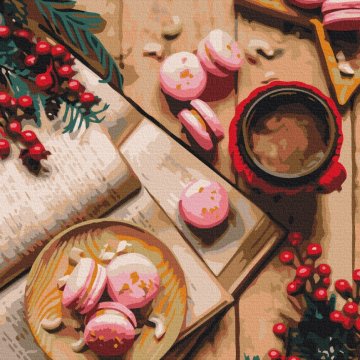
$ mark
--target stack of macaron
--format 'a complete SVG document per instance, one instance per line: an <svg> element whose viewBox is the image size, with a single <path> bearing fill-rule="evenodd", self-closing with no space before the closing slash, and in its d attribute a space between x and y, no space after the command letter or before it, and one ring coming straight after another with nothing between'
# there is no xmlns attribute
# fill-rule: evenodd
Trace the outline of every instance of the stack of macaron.
<svg viewBox="0 0 360 360"><path fill-rule="evenodd" d="M324 27L329 30L342 31L360 31L360 0L325 0L322 5L323 21Z"/></svg>
<svg viewBox="0 0 360 360"><path fill-rule="evenodd" d="M234 39L226 32L220 29L215 29L208 34L205 38L201 40L198 46L196 55L185 51L173 54L165 59L160 69L160 84L163 92L168 96L176 100L180 101L183 108L178 114L178 118L184 127L199 146L206 151L211 151L216 143L224 136L224 132L219 120L213 110L203 101L199 99L207 85L208 73L220 79L227 77L240 69L243 63L243 55Z"/></svg>
<svg viewBox="0 0 360 360"><path fill-rule="evenodd" d="M321 7L321 9L323 16L323 24L326 29L338 31L360 31L360 0L287 0L292 4L303 9L316 9Z"/></svg>
<svg viewBox="0 0 360 360"><path fill-rule="evenodd" d="M179 202L179 213L184 222L192 226L197 229L212 229L224 223L227 219L230 211L228 195L226 190L218 182L201 179L192 181L186 186L181 194Z"/></svg>
<svg viewBox="0 0 360 360"><path fill-rule="evenodd" d="M160 286L160 278L154 264L144 255L137 253L124 253L114 257L106 267L99 264L92 258L82 257L66 280L63 290L62 301L63 306L85 316L84 343L98 355L109 356L116 356L124 354L132 345L135 339L137 322L135 316L130 309L139 309L149 305L159 292ZM100 301L105 298L109 298L113 301Z"/></svg>

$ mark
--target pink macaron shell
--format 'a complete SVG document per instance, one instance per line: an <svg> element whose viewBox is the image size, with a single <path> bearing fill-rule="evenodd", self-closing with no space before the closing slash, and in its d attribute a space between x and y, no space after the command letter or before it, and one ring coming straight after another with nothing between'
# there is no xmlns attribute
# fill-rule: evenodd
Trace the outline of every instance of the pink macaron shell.
<svg viewBox="0 0 360 360"><path fill-rule="evenodd" d="M348 9L346 10L340 10L325 14L323 19L323 23L324 27L328 30L343 31L347 31L360 30L360 9Z"/></svg>
<svg viewBox="0 0 360 360"><path fill-rule="evenodd" d="M199 97L206 87L207 76L205 71L202 67L198 58L194 54L187 52L180 52L167 57L162 64L160 70L160 84L163 91L170 96L181 101L187 101Z"/></svg>
<svg viewBox="0 0 360 360"><path fill-rule="evenodd" d="M96 278L92 287L90 291L86 297L82 300L78 310L80 314L85 314L92 310L98 303L105 290L107 281L106 273L106 269L101 265L97 265L98 267Z"/></svg>
<svg viewBox="0 0 360 360"><path fill-rule="evenodd" d="M340 0L342 1L336 0L325 0L322 5L322 13L325 14L331 12L340 10L353 9L360 9L360 1L356 0Z"/></svg>
<svg viewBox="0 0 360 360"><path fill-rule="evenodd" d="M210 229L224 222L228 216L229 212L229 199L226 191L219 183L206 180L198 180L190 183L182 192L179 203L179 209L180 215L186 223L190 224L197 228L204 229Z"/></svg>
<svg viewBox="0 0 360 360"><path fill-rule="evenodd" d="M216 30L211 31L205 39L205 45L209 52L214 62L225 68L230 71L238 71L241 67L244 61L242 53L238 45L231 36L227 33L219 29L214 29Z"/></svg>
<svg viewBox="0 0 360 360"><path fill-rule="evenodd" d="M294 5L303 9L310 9L308 10L315 9L321 7L321 6L324 1L325 0L289 0L290 3Z"/></svg>
<svg viewBox="0 0 360 360"><path fill-rule="evenodd" d="M109 296L115 301L119 302L130 309L139 308L143 307L155 298L159 291L160 285L160 278L154 265L143 255L135 253L128 253L114 258L107 267L107 287Z"/></svg>
<svg viewBox="0 0 360 360"><path fill-rule="evenodd" d="M132 311L122 304L118 302L110 301L105 301L107 302L102 302L97 304L97 306L88 313L87 314L85 318L85 325L95 316L98 311L103 310L112 310L117 311L123 314L129 318L134 327L137 327L137 323L136 318Z"/></svg>
<svg viewBox="0 0 360 360"><path fill-rule="evenodd" d="M134 327L126 316L120 312L116 313L107 313L105 309L103 313L91 318L87 324L84 331L84 341L91 350L98 355L105 356L118 356L124 354L130 349L134 342L135 335L135 331Z"/></svg>
<svg viewBox="0 0 360 360"><path fill-rule="evenodd" d="M206 126L200 118L188 109L184 109L178 114L178 118L183 126L184 126L200 147L207 151L213 150L213 143L209 134L206 130Z"/></svg>
<svg viewBox="0 0 360 360"><path fill-rule="evenodd" d="M199 42L197 50L197 55L204 69L210 73L218 77L226 77L230 75L230 73L226 73L220 70L218 66L213 63L210 58L205 47L205 39L204 39Z"/></svg>
<svg viewBox="0 0 360 360"><path fill-rule="evenodd" d="M217 138L220 139L224 137L224 129L215 113L207 103L199 99L195 99L190 102L190 105L200 114L207 124L208 126Z"/></svg>
<svg viewBox="0 0 360 360"><path fill-rule="evenodd" d="M68 280L64 288L62 298L62 303L65 307L70 308L76 307L77 303L82 297L86 291L91 281L91 278L96 265L95 261L90 258L82 258L76 266L73 271L70 275Z"/></svg>

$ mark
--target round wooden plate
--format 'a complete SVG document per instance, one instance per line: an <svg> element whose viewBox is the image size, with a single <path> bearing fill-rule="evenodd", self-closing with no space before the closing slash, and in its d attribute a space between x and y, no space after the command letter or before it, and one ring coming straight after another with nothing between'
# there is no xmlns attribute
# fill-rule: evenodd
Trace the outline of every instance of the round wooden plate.
<svg viewBox="0 0 360 360"><path fill-rule="evenodd" d="M186 309L186 286L183 273L173 254L155 236L144 230L127 222L107 220L92 220L72 227L61 233L47 244L34 263L27 280L25 295L25 315L32 333L36 341L45 353L52 359L98 359L99 357L86 347L82 353L75 353L71 348L71 344L79 339L79 333L73 328L77 320L61 303L62 291L57 289L57 280L64 275L72 272L73 266L69 265L68 256L73 246L83 249L86 256L92 258L101 264L99 255L103 247L108 244L108 251L115 251L120 240L126 240L130 245L123 252L135 252L143 254L151 260L157 268L161 279L161 287L158 295L152 304L152 314L162 314L165 320L166 332L161 340L157 340L154 335L154 328L145 325L133 346L123 357L123 359L161 359L175 342L182 328L185 319ZM51 332L44 331L40 325L43 319L51 319L62 316L64 325L57 331Z"/></svg>

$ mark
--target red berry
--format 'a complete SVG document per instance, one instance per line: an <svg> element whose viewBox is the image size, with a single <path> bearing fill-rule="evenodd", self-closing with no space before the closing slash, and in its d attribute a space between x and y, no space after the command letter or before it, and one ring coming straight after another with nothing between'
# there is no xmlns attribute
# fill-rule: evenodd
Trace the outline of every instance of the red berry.
<svg viewBox="0 0 360 360"><path fill-rule="evenodd" d="M35 133L33 131L29 130L24 130L26 131L21 132L21 135L23 142L27 144L31 144L37 141L37 137Z"/></svg>
<svg viewBox="0 0 360 360"><path fill-rule="evenodd" d="M0 39L5 39L9 37L10 35L10 28L7 26L2 25L1 27L0 25Z"/></svg>
<svg viewBox="0 0 360 360"><path fill-rule="evenodd" d="M273 331L275 335L279 336L283 336L287 332L287 328L285 324L283 323L278 323L273 326Z"/></svg>
<svg viewBox="0 0 360 360"><path fill-rule="evenodd" d="M323 286L326 288L327 288L331 285L331 281L330 277L326 277L322 278L322 282L321 280Z"/></svg>
<svg viewBox="0 0 360 360"><path fill-rule="evenodd" d="M0 139L0 157L3 159L9 155L10 151L10 146L9 142L5 139Z"/></svg>
<svg viewBox="0 0 360 360"><path fill-rule="evenodd" d="M342 322L344 317L342 313L343 312L341 312L337 310L336 310L332 312L331 312L329 317L332 322L338 323Z"/></svg>
<svg viewBox="0 0 360 360"><path fill-rule="evenodd" d="M360 269L355 269L353 272L353 280L356 282L360 282Z"/></svg>
<svg viewBox="0 0 360 360"><path fill-rule="evenodd" d="M292 264L294 261L294 253L291 251L282 251L279 255L279 257L280 261L284 264Z"/></svg>
<svg viewBox="0 0 360 360"><path fill-rule="evenodd" d="M272 349L268 352L268 356L269 356L271 360L276 360L280 359L281 354L278 350L274 349Z"/></svg>
<svg viewBox="0 0 360 360"><path fill-rule="evenodd" d="M306 265L300 265L296 270L296 276L301 279L308 279L312 274L312 268L310 266Z"/></svg>
<svg viewBox="0 0 360 360"><path fill-rule="evenodd" d="M37 61L37 57L35 55L31 54L25 57L24 62L26 66L30 67L35 65Z"/></svg>
<svg viewBox="0 0 360 360"><path fill-rule="evenodd" d="M68 83L68 87L70 90L78 93L83 91L84 89L84 87L78 80L70 79Z"/></svg>
<svg viewBox="0 0 360 360"><path fill-rule="evenodd" d="M32 41L33 37L33 33L27 30L21 29L17 30L16 29L13 33L14 36L16 37L30 41Z"/></svg>
<svg viewBox="0 0 360 360"><path fill-rule="evenodd" d="M290 232L288 235L288 240L291 246L297 247L298 246L303 242L303 237L301 233L299 232Z"/></svg>
<svg viewBox="0 0 360 360"><path fill-rule="evenodd" d="M307 248L307 256L311 258L316 259L320 257L322 253L322 248L320 244L313 243L315 244L309 244Z"/></svg>
<svg viewBox="0 0 360 360"><path fill-rule="evenodd" d="M296 356L291 356L286 359L288 360L300 360L300 358Z"/></svg>
<svg viewBox="0 0 360 360"><path fill-rule="evenodd" d="M46 41L39 41L36 45L35 50L37 54L42 55L46 55L50 54L51 50L51 45Z"/></svg>
<svg viewBox="0 0 360 360"><path fill-rule="evenodd" d="M343 313L348 316L351 317L355 317L355 319L358 315L358 306L356 303L352 302L347 302L343 307Z"/></svg>
<svg viewBox="0 0 360 360"><path fill-rule="evenodd" d="M73 59L70 53L68 52L67 51L63 58L63 61L66 63L72 61L70 60L74 60Z"/></svg>
<svg viewBox="0 0 360 360"><path fill-rule="evenodd" d="M328 296L327 291L325 288L319 288L314 291L313 296L314 300L319 301L323 301L327 300Z"/></svg>
<svg viewBox="0 0 360 360"><path fill-rule="evenodd" d="M354 326L356 330L356 331L360 332L360 317L358 317L355 321Z"/></svg>
<svg viewBox="0 0 360 360"><path fill-rule="evenodd" d="M18 103L20 107L25 108L27 108L32 107L33 103L33 101L31 97L27 95L22 95L24 96L20 96L17 100L17 104Z"/></svg>
<svg viewBox="0 0 360 360"><path fill-rule="evenodd" d="M342 325L344 329L350 330L353 326L355 322L355 320L349 317L343 316L343 318L341 322Z"/></svg>
<svg viewBox="0 0 360 360"><path fill-rule="evenodd" d="M287 285L287 291L288 295L294 296L296 295L300 292L303 285L298 281L295 280L291 282Z"/></svg>
<svg viewBox="0 0 360 360"><path fill-rule="evenodd" d="M10 104L11 100L11 96L5 92L0 92L0 106L8 106Z"/></svg>
<svg viewBox="0 0 360 360"><path fill-rule="evenodd" d="M321 277L328 277L331 273L331 267L327 264L319 264L316 269L317 274Z"/></svg>
<svg viewBox="0 0 360 360"><path fill-rule="evenodd" d="M17 99L13 97L11 97L10 102L10 104L8 106L13 108L17 106Z"/></svg>
<svg viewBox="0 0 360 360"><path fill-rule="evenodd" d="M74 75L74 71L70 65L63 65L57 69L57 72L61 77L68 78L72 77Z"/></svg>
<svg viewBox="0 0 360 360"><path fill-rule="evenodd" d="M336 291L340 294L349 294L352 292L352 288L350 284L347 280L343 279L340 279L335 282L335 287Z"/></svg>
<svg viewBox="0 0 360 360"><path fill-rule="evenodd" d="M43 73L36 76L35 81L36 86L43 90L45 90L51 88L53 84L53 80L51 75L47 73Z"/></svg>
<svg viewBox="0 0 360 360"><path fill-rule="evenodd" d="M11 120L8 126L9 133L10 132L15 134L19 134L21 132L22 128L22 126L20 122L16 120Z"/></svg>
<svg viewBox="0 0 360 360"><path fill-rule="evenodd" d="M67 51L63 45L59 44L55 45L54 45L51 50L51 55L56 58L64 56L67 52Z"/></svg>
<svg viewBox="0 0 360 360"><path fill-rule="evenodd" d="M42 159L43 159L43 155L45 151L46 151L44 147L41 143L37 143L29 148L29 154L32 159L39 161Z"/></svg>
<svg viewBox="0 0 360 360"><path fill-rule="evenodd" d="M86 104L93 103L95 100L95 96L91 93L85 92L81 95L80 100L80 102L84 104Z"/></svg>

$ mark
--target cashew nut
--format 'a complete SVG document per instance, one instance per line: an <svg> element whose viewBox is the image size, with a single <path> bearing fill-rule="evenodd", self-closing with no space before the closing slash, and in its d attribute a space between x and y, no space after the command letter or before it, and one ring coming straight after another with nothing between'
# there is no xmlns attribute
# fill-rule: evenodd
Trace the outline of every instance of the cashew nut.
<svg viewBox="0 0 360 360"><path fill-rule="evenodd" d="M341 62L346 61L345 55L344 55L343 51L339 51L336 55L336 58L338 62Z"/></svg>
<svg viewBox="0 0 360 360"><path fill-rule="evenodd" d="M73 247L70 252L69 257L69 263L74 266L76 266L80 260L84 255L84 251L83 250L76 247Z"/></svg>
<svg viewBox="0 0 360 360"><path fill-rule="evenodd" d="M165 320L163 316L161 315L152 315L148 320L149 322L154 324L155 326L155 330L154 334L156 338L156 339L160 340L164 335L166 332L165 323L164 325Z"/></svg>
<svg viewBox="0 0 360 360"><path fill-rule="evenodd" d="M131 246L132 245L125 240L121 240L118 245L116 251L116 255L120 255L120 254L124 253L124 252L126 248Z"/></svg>
<svg viewBox="0 0 360 360"><path fill-rule="evenodd" d="M265 41L261 39L251 39L248 44L247 48L248 52L251 56L256 57L258 53L263 53L265 56L269 58L273 58L275 54L275 52L268 42Z"/></svg>
<svg viewBox="0 0 360 360"><path fill-rule="evenodd" d="M57 288L60 290L64 288L66 284L67 280L68 282L69 275L64 275L64 276L58 279L57 284Z"/></svg>
<svg viewBox="0 0 360 360"><path fill-rule="evenodd" d="M48 331L52 331L58 329L62 324L62 318L57 318L53 319L43 319L41 322L41 326L44 330Z"/></svg>
<svg viewBox="0 0 360 360"><path fill-rule="evenodd" d="M82 333L80 333L80 339L75 342L71 344L71 347L74 352L78 353L82 351L85 346L85 343L84 338Z"/></svg>
<svg viewBox="0 0 360 360"><path fill-rule="evenodd" d="M172 23L163 27L162 32L162 36L167 37L175 37L179 35L181 33L182 29L182 22L180 18L181 17L174 15L176 16L172 16Z"/></svg>
<svg viewBox="0 0 360 360"><path fill-rule="evenodd" d="M345 61L342 61L338 63L338 69L340 70L341 74L349 76L354 76L355 72L354 70L349 63Z"/></svg>
<svg viewBox="0 0 360 360"><path fill-rule="evenodd" d="M99 257L104 263L108 263L114 258L115 254L114 252L105 252L101 253Z"/></svg>
<svg viewBox="0 0 360 360"><path fill-rule="evenodd" d="M151 42L145 44L143 50L143 55L146 56L155 56L159 59L161 59L163 56L164 52L164 48L161 44L153 42Z"/></svg>

